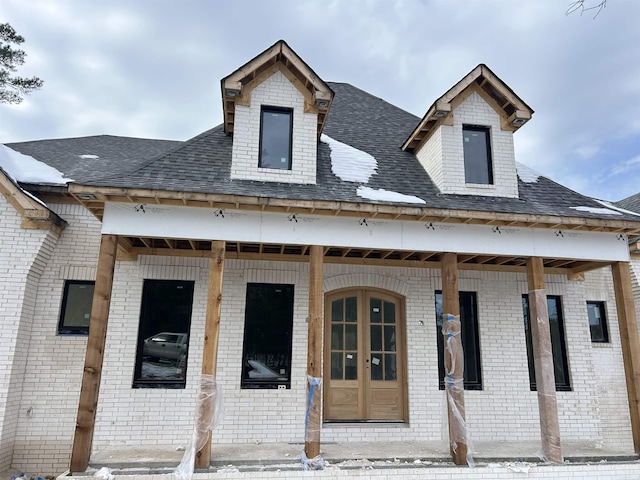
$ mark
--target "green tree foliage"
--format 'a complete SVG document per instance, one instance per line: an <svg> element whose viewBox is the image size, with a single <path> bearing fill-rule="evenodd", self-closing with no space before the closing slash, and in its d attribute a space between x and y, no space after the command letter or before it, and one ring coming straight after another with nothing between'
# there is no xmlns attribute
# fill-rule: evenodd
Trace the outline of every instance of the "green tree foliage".
<svg viewBox="0 0 640 480"><path fill-rule="evenodd" d="M27 78L21 77L14 75L18 67L24 64L26 55L25 51L15 48L24 42L24 38L16 33L9 23L0 24L0 103L17 104L23 100L24 96L43 86L43 81L37 77Z"/></svg>

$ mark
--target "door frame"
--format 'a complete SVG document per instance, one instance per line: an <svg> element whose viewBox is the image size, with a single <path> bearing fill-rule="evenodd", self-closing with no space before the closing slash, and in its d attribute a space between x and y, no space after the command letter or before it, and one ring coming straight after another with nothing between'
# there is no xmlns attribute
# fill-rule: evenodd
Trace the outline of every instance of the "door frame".
<svg viewBox="0 0 640 480"><path fill-rule="evenodd" d="M324 296L324 321L323 364L323 423L409 423L408 394L408 355L406 339L406 297L393 291L375 287L361 286L352 286L326 292ZM358 309L367 308L365 300L368 294L373 296L377 294L392 298L397 306L396 334L397 372L398 389L401 388L400 401L402 412L402 419L396 420L355 419L345 420L326 418L328 396L331 380L331 301L353 295L358 298ZM364 333L364 318L359 318L358 325L362 325L362 332L358 341L358 349L361 359L358 366L358 376L362 375L363 384L366 384L364 377L366 370L364 366L364 353L371 347L366 347L365 338L370 342L369 333ZM365 315L363 310L360 315ZM365 350L361 351L364 346Z"/></svg>

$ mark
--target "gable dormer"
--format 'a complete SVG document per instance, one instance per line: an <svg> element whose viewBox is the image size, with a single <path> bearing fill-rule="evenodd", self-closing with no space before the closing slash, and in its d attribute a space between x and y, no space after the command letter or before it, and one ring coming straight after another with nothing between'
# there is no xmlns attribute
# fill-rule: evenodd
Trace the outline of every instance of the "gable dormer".
<svg viewBox="0 0 640 480"><path fill-rule="evenodd" d="M518 189L513 134L532 117L533 110L525 103L485 65L479 65L435 102L402 146L403 150L414 152L422 165L441 191L448 194L462 194L518 198Z"/></svg>
<svg viewBox="0 0 640 480"><path fill-rule="evenodd" d="M311 184L316 184L317 144L333 99L333 92L285 42L280 40L221 81L225 134L233 136L231 178L253 180Z"/></svg>

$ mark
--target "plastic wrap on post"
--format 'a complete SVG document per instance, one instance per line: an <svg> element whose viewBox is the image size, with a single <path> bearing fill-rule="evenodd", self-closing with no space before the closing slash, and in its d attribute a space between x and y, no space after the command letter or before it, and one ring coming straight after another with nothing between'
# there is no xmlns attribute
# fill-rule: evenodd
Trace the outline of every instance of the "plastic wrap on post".
<svg viewBox="0 0 640 480"><path fill-rule="evenodd" d="M467 445L466 456L467 464L471 467L475 466L471 441L465 418L464 407L462 400L464 396L464 359L462 343L460 334L461 330L460 317L449 314L445 314L442 330L445 341L445 376L444 380L446 396L450 414L453 415L455 421L451 422L449 430L451 449L456 452L459 444Z"/></svg>
<svg viewBox="0 0 640 480"><path fill-rule="evenodd" d="M559 435L549 434L550 430L556 430L560 427L551 429L550 422L557 422L557 398L555 386L555 371L552 342L550 336L550 330L546 341L539 342L532 337L545 322L538 312L547 311L547 303L546 292L543 288L529 291L530 313L535 313L536 325L530 325L533 346L534 366L540 412L540 426L542 438L543 450L538 456L545 461L557 463L562 463L561 443ZM542 412L542 407L551 403L555 412L552 418ZM544 372L548 372L548 377L545 386L538 380L543 378ZM530 315L530 322L533 323L533 315ZM548 325L548 312L546 317Z"/></svg>
<svg viewBox="0 0 640 480"><path fill-rule="evenodd" d="M196 409L196 417L192 439L188 448L186 448L182 461L174 471L174 478L181 480L191 480L194 470L194 465L196 453L204 447L208 440L210 431L221 422L223 412L223 408L221 390L215 379L215 376L202 374L201 378L201 382Z"/></svg>
<svg viewBox="0 0 640 480"><path fill-rule="evenodd" d="M314 377L307 375L307 384L308 388L307 405L305 417L305 443L317 441L320 433L320 402L321 396L322 378L318 377ZM325 463L323 458L319 455L313 458L308 458L304 450L300 457L304 470L319 470L324 469Z"/></svg>

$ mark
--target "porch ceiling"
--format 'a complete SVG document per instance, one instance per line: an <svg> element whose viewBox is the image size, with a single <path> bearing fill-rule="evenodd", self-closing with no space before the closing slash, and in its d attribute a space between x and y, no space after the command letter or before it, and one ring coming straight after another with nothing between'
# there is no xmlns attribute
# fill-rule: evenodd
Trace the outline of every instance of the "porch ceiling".
<svg viewBox="0 0 640 480"><path fill-rule="evenodd" d="M351 248L324 246L324 263L389 266L423 268L440 268L440 263L443 252L407 250ZM209 257L211 252L211 242L202 240L134 237L120 237L118 256L119 260L135 260L138 255L149 255ZM274 261L309 262L310 245L233 242L226 242L226 257L233 259L250 259ZM458 256L458 268L462 270L472 270L526 272L526 259L523 257L487 255L462 254ZM543 258L546 273L567 275L571 278L578 279L583 272L607 266L609 262L597 262L558 258Z"/></svg>

